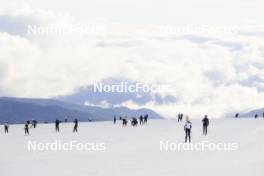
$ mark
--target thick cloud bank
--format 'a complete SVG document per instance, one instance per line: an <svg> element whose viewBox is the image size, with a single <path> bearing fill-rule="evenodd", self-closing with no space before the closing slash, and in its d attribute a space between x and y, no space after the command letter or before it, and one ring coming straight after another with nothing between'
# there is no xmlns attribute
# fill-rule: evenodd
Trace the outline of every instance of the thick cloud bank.
<svg viewBox="0 0 264 176"><path fill-rule="evenodd" d="M175 117L178 112L187 112L196 118L206 113L214 117L218 117L224 114L237 111L246 111L250 109L262 107L264 103L264 45L263 28L239 28L235 31L220 32L210 31L182 31L176 30L172 31L163 26L137 25L120 24L100 19L85 21L79 21L67 14L60 14L39 10L35 10L26 6L4 10L0 14L0 96L40 97L52 97L71 94L79 88L88 86L105 79L117 77L149 84L169 85L174 91L161 92L160 97L173 96L175 101L159 103L151 99L143 105L130 100L118 103L132 108L143 107L150 108L160 113L166 117ZM61 34L56 33L35 35L28 33L28 25L49 26L88 26L88 33L80 30L74 33Z"/></svg>

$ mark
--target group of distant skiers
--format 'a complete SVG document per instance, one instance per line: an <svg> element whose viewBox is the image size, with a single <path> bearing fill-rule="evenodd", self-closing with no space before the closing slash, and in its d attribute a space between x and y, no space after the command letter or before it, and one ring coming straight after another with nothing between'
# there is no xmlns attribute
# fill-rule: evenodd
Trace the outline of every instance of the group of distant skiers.
<svg viewBox="0 0 264 176"><path fill-rule="evenodd" d="M239 113L236 113L235 116L235 118L239 118ZM259 117L259 114L255 114L254 117L255 119ZM264 118L264 113L263 111L262 117Z"/></svg>
<svg viewBox="0 0 264 176"><path fill-rule="evenodd" d="M190 143L191 141L191 136L192 124L188 116L186 116L186 122L184 126L185 136L185 142L189 141ZM140 125L147 124L148 120L148 116L147 114L143 116L141 115L138 119L134 117L130 120L131 126L136 127L139 123ZM25 122L24 129L25 135L29 135L29 128L36 128L38 122L35 120L29 121L29 120ZM209 120L207 115L206 114L202 121L203 125L203 135L207 135L207 129L209 125ZM56 132L60 132L60 123L63 122L57 119L55 121L55 130ZM119 120L122 121L122 125L123 127L127 126L128 122L127 118L119 117ZM78 119L75 119L74 121L73 132L77 132L78 130ZM10 124L6 123L4 125L4 132L7 133L9 132L9 125ZM178 117L178 122L181 122L183 119L183 114L179 114ZM116 115L113 120L113 123L116 124L117 120ZM65 120L65 123L67 123L67 120ZM31 123L31 127L30 125Z"/></svg>
<svg viewBox="0 0 264 176"><path fill-rule="evenodd" d="M185 142L189 142L187 141L191 142L191 136L192 124L189 118L189 116L186 116L186 121L184 126L185 136ZM209 120L208 115L205 115L203 119L202 120L203 131L203 135L207 135L207 133L208 129L207 131L209 124ZM182 121L182 119L180 120L178 120L178 122ZM183 114L179 114L182 116L183 116Z"/></svg>
<svg viewBox="0 0 264 176"><path fill-rule="evenodd" d="M147 123L148 119L148 114L147 114L143 116L141 114L139 118L139 119L138 119L134 117L132 117L131 121L130 119L131 125L131 126L135 127L136 126L139 124L142 125ZM127 126L128 121L127 118L124 118L120 116L119 119L121 122L122 120L122 125L123 127ZM117 120L116 116L114 116L113 123L116 124ZM139 120L139 122L137 121Z"/></svg>
<svg viewBox="0 0 264 176"><path fill-rule="evenodd" d="M189 141L190 143L191 141L191 136L192 124L188 116L186 116L186 121L184 126L185 136L185 142ZM208 128L209 124L209 120L207 115L206 114L202 120L203 130L203 135L207 135ZM148 119L148 115L142 116L142 114L139 118L139 124L142 125L146 123L147 123ZM120 118L118 119L122 121L122 125L123 127L127 126L128 121L127 118L120 117ZM131 126L137 126L138 124L138 119L134 117L130 120L131 122ZM182 114L178 114L178 122L181 122L183 120L183 116L185 116L181 113ZM113 123L116 124L117 120L116 116L115 118L114 116Z"/></svg>
<svg viewBox="0 0 264 176"><path fill-rule="evenodd" d="M33 120L31 121L27 120L24 126L24 131L25 135L29 135L29 129L31 128L35 128L37 127L37 123L39 123L35 120ZM55 121L55 130L56 132L60 132L60 125L61 121L57 119ZM74 122L73 132L77 132L78 130L78 119L76 119L72 122ZM4 125L4 133L8 133L9 131L9 125L10 124L6 123ZM66 119L65 122L66 123L67 123ZM30 125L31 123L31 127Z"/></svg>
<svg viewBox="0 0 264 176"><path fill-rule="evenodd" d="M186 121L184 126L185 136L185 142L191 142L191 138L192 124L188 116L186 114ZM141 114L140 117L138 119L134 117L130 120L131 126L136 127L139 123L140 125L147 124L148 120L148 116L147 114L143 116ZM29 120L25 122L24 129L25 135L29 135L29 128L36 128L38 122L35 120L29 121ZM209 120L207 115L206 114L202 120L203 134L203 135L207 135L209 123ZM57 119L55 121L55 130L56 132L60 132L60 125L61 121ZM123 128L124 127L127 126L128 122L128 121L126 117L124 118L120 116L119 119L122 123ZM78 132L78 119L75 119L74 121L73 132ZM4 133L9 133L9 125L10 124L6 123L4 125ZM178 113L178 122L182 122L184 116L181 112L179 115ZM117 121L116 115L113 120L114 125L115 123L116 125ZM236 115L235 113L235 118L238 118L239 116L238 112ZM256 113L255 118L258 118L258 114L257 115ZM68 120L65 120L65 122L66 124ZM263 114L263 119L264 117L264 112ZM31 127L30 125L31 123Z"/></svg>
<svg viewBox="0 0 264 176"><path fill-rule="evenodd" d="M55 121L55 130L56 132L60 132L60 125L61 121L57 119ZM74 122L73 132L78 132L78 119L76 119L72 122ZM69 122L67 121L69 120L65 119L65 123Z"/></svg>
<svg viewBox="0 0 264 176"><path fill-rule="evenodd" d="M31 122L28 120L26 122L24 128L25 135L29 135L29 128L35 128L37 127L37 123L39 123L37 121L33 119ZM32 125L29 127L30 123Z"/></svg>
<svg viewBox="0 0 264 176"><path fill-rule="evenodd" d="M25 134L25 135L29 135L29 129L30 121L26 121L24 128ZM4 133L9 133L9 125L10 124L6 123L4 125ZM37 121L36 120L32 120L32 121L31 125L32 123L31 127L32 129L32 127L35 128L36 128L37 124Z"/></svg>

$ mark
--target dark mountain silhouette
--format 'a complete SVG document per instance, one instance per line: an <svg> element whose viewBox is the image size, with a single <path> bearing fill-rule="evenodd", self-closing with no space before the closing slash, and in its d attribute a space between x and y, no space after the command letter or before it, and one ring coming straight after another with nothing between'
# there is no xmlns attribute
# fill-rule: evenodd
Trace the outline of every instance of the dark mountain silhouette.
<svg viewBox="0 0 264 176"><path fill-rule="evenodd" d="M101 121L112 120L114 116L138 117L140 115L149 114L149 117L156 119L162 118L160 115L153 111L148 109L139 109L135 110L129 109L125 107L111 108L104 108L92 106L87 106L76 104L68 103L52 99L38 99L22 98L0 97L0 123L6 123L4 122L15 123L23 123L27 120L31 120L34 119L40 122L53 122L56 118L62 120L66 118L70 121L77 118L81 121L90 121L88 120L97 121Z"/></svg>

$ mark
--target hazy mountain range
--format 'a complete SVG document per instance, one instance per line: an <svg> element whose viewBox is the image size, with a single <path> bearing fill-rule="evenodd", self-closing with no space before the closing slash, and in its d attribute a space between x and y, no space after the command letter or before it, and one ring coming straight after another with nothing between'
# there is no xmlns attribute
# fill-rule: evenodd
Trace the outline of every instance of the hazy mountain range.
<svg viewBox="0 0 264 176"><path fill-rule="evenodd" d="M70 121L77 118L81 121L88 121L90 120L95 121L99 121L112 120L114 116L119 117L119 116L126 117L139 117L137 116L148 114L150 119L151 118L157 119L162 118L158 113L148 109L139 109L135 110L129 109L125 107L109 108L105 108L93 106L89 106L78 104L70 103L58 100L52 99L40 99L22 98L0 97L0 123L6 123L4 122L15 123L23 123L27 120L30 120L34 119L40 122L53 122L56 118L62 120L66 118Z"/></svg>
<svg viewBox="0 0 264 176"><path fill-rule="evenodd" d="M258 117L259 117L263 118L264 108L260 108L262 109L258 109L250 111L245 113L242 113L238 116L241 117L254 117L257 113Z"/></svg>

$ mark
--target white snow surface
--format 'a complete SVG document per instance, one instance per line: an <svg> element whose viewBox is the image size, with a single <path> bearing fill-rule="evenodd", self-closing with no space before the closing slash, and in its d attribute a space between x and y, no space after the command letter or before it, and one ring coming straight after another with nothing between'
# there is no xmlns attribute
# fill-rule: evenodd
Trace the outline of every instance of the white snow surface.
<svg viewBox="0 0 264 176"><path fill-rule="evenodd" d="M192 136L193 140L193 144L205 141L212 143L229 143L227 142L237 143L238 150L234 151L176 151L172 150L168 151L160 151L160 141L169 141L175 143L179 143L184 141L184 122L179 123L175 120L150 120L147 125L135 127L128 126L123 128L120 121L115 125L111 122L103 122L79 123L79 129L78 133L72 133L73 123L61 124L61 133L55 133L54 124L38 124L37 129L30 129L30 136L24 136L23 125L10 125L10 134L4 134L2 125L0 136L0 176L178 176L242 176L264 176L264 119L211 119L209 129L208 136L203 136L201 120L192 120L193 126ZM79 151L75 150L71 151L28 151L28 141L46 142L63 141L63 142L76 141L82 143L90 143L101 142L105 143L106 150L102 151Z"/></svg>

